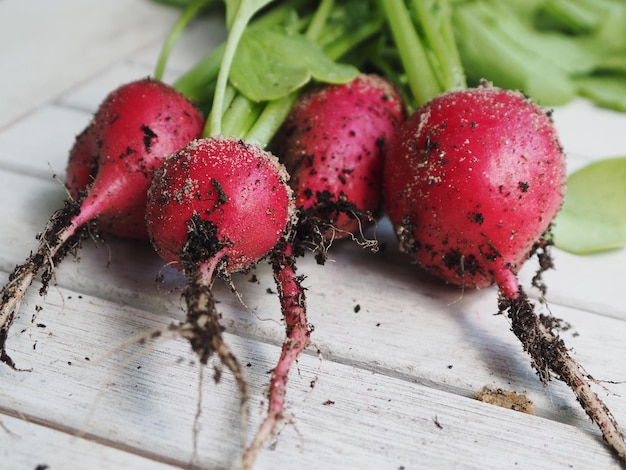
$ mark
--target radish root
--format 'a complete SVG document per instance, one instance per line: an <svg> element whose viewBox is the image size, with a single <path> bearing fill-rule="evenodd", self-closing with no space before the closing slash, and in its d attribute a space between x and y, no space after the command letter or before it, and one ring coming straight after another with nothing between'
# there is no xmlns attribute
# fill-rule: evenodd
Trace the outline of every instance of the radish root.
<svg viewBox="0 0 626 470"><path fill-rule="evenodd" d="M55 268L68 253L77 250L81 240L86 234L87 230L69 232L63 230L67 225L67 221L79 210L79 206L68 200L63 208L55 212L46 226L45 230L38 235L39 245L37 251L31 254L24 263L16 266L9 277L9 281L2 290L0 294L0 361L15 370L20 370L6 351L6 343L10 329L21 304L29 288L38 274L42 273L42 286L39 291L40 296L45 296ZM64 237L59 236L60 230Z"/></svg>
<svg viewBox="0 0 626 470"><path fill-rule="evenodd" d="M296 362L298 357L309 345L312 328L307 322L305 293L302 284L303 277L296 275L296 265L291 243L287 243L284 248L278 247L273 253L272 262L276 284L279 290L279 297L281 301L281 307L285 321L286 335L279 360L273 371L269 386L268 399L268 412L251 443L246 449L243 455L241 469L247 470L251 469L262 447L271 437L276 427L283 417L287 382L291 366Z"/></svg>
<svg viewBox="0 0 626 470"><path fill-rule="evenodd" d="M549 381L552 373L571 388L585 412L600 429L605 440L613 449L621 459L626 460L626 442L613 415L597 394L591 388L592 378L582 370L578 363L571 357L564 343L553 330L557 325L555 319L548 315L537 315L534 311L533 305L520 287L518 298L513 299L507 298L500 293L499 306L501 312L507 312L508 317L511 321L511 329L521 342L525 351L531 356L532 365L544 385Z"/></svg>

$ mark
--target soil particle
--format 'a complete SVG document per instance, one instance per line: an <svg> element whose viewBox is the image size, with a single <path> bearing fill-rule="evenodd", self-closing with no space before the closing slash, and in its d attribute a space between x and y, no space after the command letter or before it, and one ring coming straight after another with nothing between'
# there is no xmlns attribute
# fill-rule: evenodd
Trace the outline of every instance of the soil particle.
<svg viewBox="0 0 626 470"><path fill-rule="evenodd" d="M482 402L491 404L516 411L534 415L535 413L533 402L527 398L525 394L519 394L513 391L508 391L501 388L493 388L486 385L481 391L475 392L474 397L478 400Z"/></svg>

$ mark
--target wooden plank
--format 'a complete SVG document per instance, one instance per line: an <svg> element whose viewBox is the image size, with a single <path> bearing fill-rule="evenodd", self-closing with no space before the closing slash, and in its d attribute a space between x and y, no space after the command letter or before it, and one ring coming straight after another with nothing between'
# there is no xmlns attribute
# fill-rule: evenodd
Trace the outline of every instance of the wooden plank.
<svg viewBox="0 0 626 470"><path fill-rule="evenodd" d="M29 2L9 0L0 3L0 42L3 48L0 57L0 70L12 72L3 76L3 85L0 91L0 129L29 112L46 103L81 82L97 75L112 65L154 43L161 43L179 14L176 10L164 7L148 0L109 0L105 2L78 0L58 0L54 2L38 2L36 8Z"/></svg>
<svg viewBox="0 0 626 470"><path fill-rule="evenodd" d="M0 167L5 170L34 176L47 180L52 180L53 173L63 180L70 150L76 136L90 121L91 113L60 106L50 105L38 109L30 115L4 130L0 135L0 148L2 152L0 159Z"/></svg>
<svg viewBox="0 0 626 470"><path fill-rule="evenodd" d="M275 468L282 465L304 468L320 464L325 468L344 468L354 464L368 468L460 465L479 468L507 467L517 463L530 466L587 468L591 465L617 469L617 465L597 435L578 427L510 411L388 375L384 369L379 372L341 364L307 354L291 376L288 409L293 421L285 426L278 439L276 451L265 450L257 468ZM130 452L184 466L193 456L192 431L197 395L197 366L183 341L150 343L122 349L108 356L112 347L141 331L163 324L157 315L62 290L58 302L51 299L24 332L12 338L12 349L18 364L34 367L32 372L17 373L4 368L0 372L4 385L0 401L2 409L52 423L61 423L66 434L79 434ZM205 468L226 468L238 455L238 416L237 393L230 375L225 373L219 385L212 382L210 369L205 380L200 440L196 461ZM251 431L258 422L267 373L279 351L276 347L228 334L226 340L246 366L246 377L251 385Z"/></svg>
<svg viewBox="0 0 626 470"><path fill-rule="evenodd" d="M0 448L0 457L3 463L3 468L10 469L37 469L78 468L88 464L90 468L106 469L123 468L131 468L135 470L164 470L178 468L158 461L119 450L104 443L97 442L78 435L68 434L53 428L27 420L24 416L17 418L3 414L0 420L0 429L3 444Z"/></svg>
<svg viewBox="0 0 626 470"><path fill-rule="evenodd" d="M534 401L540 416L555 421L571 424L593 436L597 434L577 405L570 391L557 382L544 389L539 383L502 317L491 317L495 310L495 293L491 290L464 293L462 298L457 290L445 288L415 274L412 265L397 263L397 253L389 249L382 259L351 246L337 246L328 266L320 267L307 258L300 271L308 275L310 320L316 327L313 339L327 362L347 365L367 374L385 375L407 384L420 383L435 393L449 394L466 399L486 384L524 392ZM160 295L153 281L160 263L149 250L137 250L137 245L118 241L111 245L111 265L106 265L109 250L87 246L80 262L64 264L57 274L58 284L73 287L84 297L78 305L99 306L92 314L72 308L69 300L56 288L51 290L44 303L33 293L22 310L21 323L13 331L27 330L12 338L10 345L39 331L35 324L45 324L49 328L61 328L61 317L79 319L85 323L73 337L53 331L50 337L57 350L44 346L41 339L27 341L18 363L23 368L47 363L30 350L45 351L55 363L80 362L80 358L105 353L130 336L156 325L165 325L182 316L177 291ZM259 283L250 283L243 275L234 279L242 296L258 317L245 310L222 283L216 290L225 324L247 348L258 351L265 347L254 340L278 344L282 335L275 298L264 291L272 286L268 269L262 266L257 275ZM556 308L555 314L565 313L580 336L565 336L569 344L574 346L591 373L601 379L614 380L626 373L623 362L613 358L612 351L618 350L626 330L624 322L602 317L592 319L588 313ZM123 304L156 312L151 322L143 322L146 312L134 313L130 332L104 331L97 337L92 329L111 318L128 315ZM214 407L223 407L230 402L230 415L224 428L235 428L236 414L232 389L215 397ZM243 361L264 360L262 371L270 370L277 353L249 356L243 350ZM58 310L49 321L39 313L34 321L30 321L37 305L43 305L45 312ZM113 361L99 372L104 376L112 372L125 356L116 354ZM626 416L623 402L607 397L618 417ZM159 388L166 386L153 377L149 383L156 395L169 394ZM156 367L155 377L169 376L167 363ZM79 389L97 379L79 378L73 386ZM80 334L84 334L92 346L79 350ZM17 190L34 186L12 177ZM191 404L184 410L175 410L175 414L194 416ZM98 297L116 302L103 307ZM154 446L174 452L161 441ZM181 281L171 272L172 287ZM265 376L261 376L255 387L262 387ZM47 384L65 379L46 378ZM377 290L368 288L373 279L377 285ZM174 429L186 428L174 420ZM33 413L34 404L23 407ZM357 314L353 311L357 303L361 308ZM8 181L0 187L11 189ZM136 427L144 426L137 417ZM154 270L147 268L150 258ZM41 390L40 386L32 385L32 390ZM169 361L175 363L174 355L170 354ZM194 392L193 382L186 387ZM329 380L325 373L319 381ZM58 378L68 376L57 371ZM83 401L95 401L92 395Z"/></svg>

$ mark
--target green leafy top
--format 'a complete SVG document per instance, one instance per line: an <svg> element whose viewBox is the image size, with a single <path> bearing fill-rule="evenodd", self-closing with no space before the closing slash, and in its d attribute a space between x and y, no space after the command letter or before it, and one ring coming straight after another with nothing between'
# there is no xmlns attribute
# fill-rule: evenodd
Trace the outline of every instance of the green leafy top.
<svg viewBox="0 0 626 470"><path fill-rule="evenodd" d="M320 82L333 83L346 83L355 78L359 70L350 65L336 63L326 56L318 46L303 35L296 33L291 33L285 29L276 27L269 29L250 29L242 36L231 68L230 81L234 87L253 101L267 101L281 98L299 89L314 79Z"/></svg>
<svg viewBox="0 0 626 470"><path fill-rule="evenodd" d="M227 135L253 141L263 146L267 144L286 116L301 90L311 82L339 84L351 81L359 72L359 68L352 64L337 61L379 31L381 22L375 13L372 3L359 0L322 0L318 2L303 0L288 0L277 2L270 0L225 0L224 5L228 35L226 41L209 54L173 84L176 88L198 104L208 116L204 135ZM157 71L161 74L172 42L198 11L215 0L190 0L164 47Z"/></svg>
<svg viewBox="0 0 626 470"><path fill-rule="evenodd" d="M566 198L564 204L555 221L553 231L553 241L558 248L577 254L587 254L619 248L626 245L626 157L603 159L572 173L568 179Z"/></svg>

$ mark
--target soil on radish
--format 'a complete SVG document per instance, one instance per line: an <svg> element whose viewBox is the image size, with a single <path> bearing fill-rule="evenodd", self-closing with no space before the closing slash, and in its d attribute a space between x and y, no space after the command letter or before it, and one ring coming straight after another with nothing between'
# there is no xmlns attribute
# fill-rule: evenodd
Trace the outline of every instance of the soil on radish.
<svg viewBox="0 0 626 470"><path fill-rule="evenodd" d="M550 340L546 341L537 331L540 326L551 332L558 328L558 321L551 315L538 315L534 312L533 305L524 293L514 300L500 294L498 305L500 314L506 314L511 321L511 329L522 344L524 349L531 357L531 363L544 386L550 379L551 370L559 377L565 377L567 372L564 368L562 356L570 354L565 345L558 335L551 335Z"/></svg>
<svg viewBox="0 0 626 470"><path fill-rule="evenodd" d="M207 364L209 358L216 352L216 344L221 342L222 334L225 329L219 322L219 315L207 314L207 312L216 312L216 300L210 287L197 283L188 283L183 293L186 300L189 304L187 322L192 327L185 330L185 338L188 339L194 352L198 355L201 364ZM192 272L201 264L227 246L217 238L217 226L208 220L203 220L199 215L194 214L189 225L188 238L180 256L180 264L185 272ZM236 377L239 381L243 377Z"/></svg>
<svg viewBox="0 0 626 470"><path fill-rule="evenodd" d="M370 212L363 211L343 194L338 197L326 190L310 196L316 200L311 207L300 209L297 222L292 239L294 256L298 257L303 256L309 251L313 253L318 264L323 265L327 259L326 246L329 242L326 234L335 232L336 228L333 223L340 215L351 220L375 220Z"/></svg>

